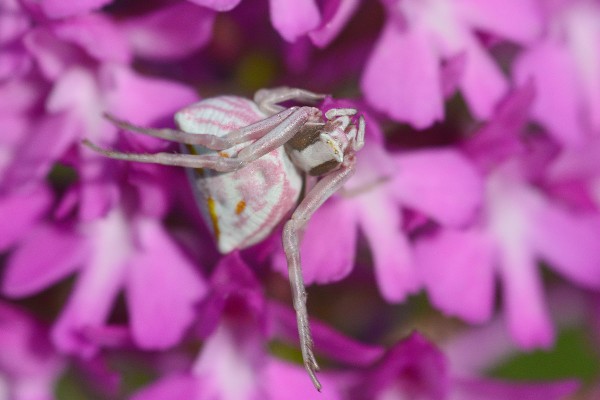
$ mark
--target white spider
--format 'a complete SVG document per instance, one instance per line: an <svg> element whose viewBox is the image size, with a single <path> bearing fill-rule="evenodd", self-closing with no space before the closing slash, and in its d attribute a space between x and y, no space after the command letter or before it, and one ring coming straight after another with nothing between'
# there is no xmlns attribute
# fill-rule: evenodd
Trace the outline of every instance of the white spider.
<svg viewBox="0 0 600 400"><path fill-rule="evenodd" d="M175 120L180 130L142 128L108 115L108 119L120 128L182 143L189 154L158 153L154 154L131 154L101 148L85 139L84 144L107 157L122 160L187 167L198 198L198 203L217 241L219 250L223 253L253 245L264 239L288 214L298 204L283 228L283 246L286 254L304 364L316 388L320 390L321 386L315 374L319 367L315 359L306 306L306 294L300 261L299 238L301 232L314 212L334 193L339 190L353 173L355 162L355 153L364 146L365 122L362 116L353 121L356 109L334 108L326 112L324 118L320 109L310 106L283 107L281 103L291 101L302 104L314 104L326 96L299 89L282 87L259 90L254 97L254 101L237 96L221 96L200 101L175 113ZM305 175L321 177L298 203Z"/></svg>

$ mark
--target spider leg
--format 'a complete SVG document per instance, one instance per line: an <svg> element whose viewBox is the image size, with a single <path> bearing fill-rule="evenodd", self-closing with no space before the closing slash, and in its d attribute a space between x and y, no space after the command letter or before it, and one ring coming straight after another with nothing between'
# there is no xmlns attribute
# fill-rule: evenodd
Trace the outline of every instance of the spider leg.
<svg viewBox="0 0 600 400"><path fill-rule="evenodd" d="M94 151L103 155L103 156L115 159L135 162L159 164L165 165L194 168L206 168L221 171L231 171L239 169L243 166L240 160L233 158L227 158L216 155L204 155L200 156L192 154L172 153L161 152L152 154L146 153L126 153L100 147L85 138L82 143Z"/></svg>
<svg viewBox="0 0 600 400"><path fill-rule="evenodd" d="M358 110L351 108L335 108L328 110L325 114L326 118L329 120L342 116L352 116L356 114Z"/></svg>
<svg viewBox="0 0 600 400"><path fill-rule="evenodd" d="M355 139L352 144L353 150L358 151L364 146L365 140L365 130L366 130L364 117L360 116L358 121L359 125L357 135Z"/></svg>
<svg viewBox="0 0 600 400"><path fill-rule="evenodd" d="M315 374L319 369L313 351L313 342L309 324L306 302L307 296L303 279L300 256L300 234L307 223L316 210L351 177L354 170L354 161L350 163L324 177L311 189L292 215L290 220L285 224L283 232L283 244L286 255L294 306L296 312L300 343L304 365L315 387L320 391L321 385Z"/></svg>
<svg viewBox="0 0 600 400"><path fill-rule="evenodd" d="M121 129L135 132L176 142L194 145L199 145L212 150L223 150L243 142L257 139L272 130L290 115L293 113L294 109L284 109L276 114L240 129L230 132L226 135L221 137L209 134L192 133L174 129L165 128L159 129L142 127L117 118L109 113L105 113L104 117Z"/></svg>
<svg viewBox="0 0 600 400"><path fill-rule="evenodd" d="M279 88L265 89L258 90L255 94L254 101L263 112L270 114L277 113L286 108L277 104L287 101L294 100L303 103L313 104L325 98L326 94L317 94L303 89L284 87L277 87Z"/></svg>
<svg viewBox="0 0 600 400"><path fill-rule="evenodd" d="M99 147L86 139L82 143L91 149L107 157L122 160L194 168L205 168L222 172L234 171L259 158L282 145L289 140L308 122L321 115L317 108L306 107L294 108L290 116L265 135L240 151L236 157L224 157L218 154L197 155L191 154L167 153L142 154L132 153L125 153Z"/></svg>
<svg viewBox="0 0 600 400"><path fill-rule="evenodd" d="M304 125L310 122L320 121L321 117L321 112L317 108L309 107L299 107L282 123L270 132L246 147L239 152L237 158L241 159L245 162L251 162L259 158L273 150L282 146L299 132Z"/></svg>

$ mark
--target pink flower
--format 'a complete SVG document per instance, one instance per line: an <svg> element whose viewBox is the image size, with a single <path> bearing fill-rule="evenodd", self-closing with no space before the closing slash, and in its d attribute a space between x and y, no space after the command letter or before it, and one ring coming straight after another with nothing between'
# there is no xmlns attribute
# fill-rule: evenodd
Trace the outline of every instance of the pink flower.
<svg viewBox="0 0 600 400"><path fill-rule="evenodd" d="M184 371L169 375L136 393L133 398L137 400L143 400L184 397L191 400L216 398L231 399L310 399L325 396L332 399L341 399L335 379L322 372L323 392L317 393L301 365L282 361L265 351L267 342L274 335L284 334L283 339L292 331L297 336L294 312L287 307L267 304L260 285L237 252L223 258L216 268L210 281L211 291L200 307L197 332L204 339L202 348L195 361ZM314 329L316 344L331 344L343 361L358 360L364 363L371 362L382 354L379 350L357 345L317 323Z"/></svg>
<svg viewBox="0 0 600 400"><path fill-rule="evenodd" d="M106 15L90 14L59 21L39 23L27 29L21 28L22 22L17 25L9 36L21 57L28 61L28 69L1 84L0 103L8 105L0 116L0 126L9 129L10 134L5 139L7 147L0 163L0 170L3 174L2 185L9 188L34 182L46 176L53 163L62 158L71 147L80 148L80 140L85 136L104 143L114 140L117 129L101 117L105 111L143 123L171 114L180 107L196 99L191 90L176 83L141 76L128 68L133 54L127 45L127 37ZM97 156L88 151L80 152L81 173L84 181L99 180L97 168L89 167ZM85 203L80 210L84 219L92 218L105 211L108 205L92 210ZM14 14L24 21L32 18L23 10L15 6ZM102 187L103 197L114 188ZM94 190L90 185L85 190ZM146 104L141 109L138 104Z"/></svg>
<svg viewBox="0 0 600 400"><path fill-rule="evenodd" d="M544 126L560 144L582 146L591 134L600 134L600 5L595 1L576 0L565 2L545 2L547 26L544 38L532 46L517 59L514 65L514 74L517 82L522 83L533 78L536 90L536 97L532 107L532 115L535 120Z"/></svg>
<svg viewBox="0 0 600 400"><path fill-rule="evenodd" d="M420 240L416 248L419 268L433 303L447 314L459 316L471 322L487 321L491 317L494 295L494 275L502 281L504 308L510 333L522 348L548 347L552 344L554 332L545 300L538 262L542 260L551 268L576 284L589 288L600 288L600 252L595 239L600 231L600 215L587 209L572 208L550 196L534 183L544 178L548 156L544 146L534 152L536 146L522 147L522 153L510 155L506 149L515 148L513 144L532 98L531 85L513 95L505 102L489 125L481 130L475 140L478 144L469 150L475 159L484 160L491 156L497 162L493 165L480 164L486 173L485 198L481 217L478 223L464 230L438 230ZM489 153L479 153L486 147ZM504 137L507 145L500 144Z"/></svg>
<svg viewBox="0 0 600 400"><path fill-rule="evenodd" d="M506 93L509 83L476 35L477 30L520 44L527 44L538 36L541 26L541 15L537 12L534 1L525 0L497 1L416 0L398 1L386 1L387 19L381 35L366 65L361 84L365 96L369 103L395 120L408 123L417 128L425 128L444 118L444 99L454 91L454 86L458 86L474 116L479 119L489 118L496 104ZM459 74L454 70L456 61L460 61Z"/></svg>
<svg viewBox="0 0 600 400"><path fill-rule="evenodd" d="M556 325L570 319L580 326L585 311L594 325L599 317L583 306L583 288L594 301L600 285L600 188L599 91L598 4L597 0L507 0L387 0L374 4L357 0L270 0L258 6L251 1L226 16L216 14L237 7L242 0L204 0L143 2L95 0L4 0L0 6L0 217L0 293L48 319L49 330L6 303L0 303L0 398L52 399L57 379L84 381L96 397L114 398L134 391L133 399L317 399L455 398L474 399L526 398L551 400L573 392L573 382L512 385L480 376L517 349L550 345ZM149 128L171 126L173 113L204 95L249 95L259 86L291 85L338 95L355 91L362 83L364 97L353 102L326 100L320 107L353 107L367 117L367 144L357 155L356 175L316 213L303 233L302 260L307 283L337 283L329 295L316 288L308 297L315 351L323 368L319 373L325 393L317 394L300 361L296 311L284 299L289 293L286 264L277 232L262 244L220 258L200 216L183 169L105 159L81 145L82 138L129 153L175 152L178 144L118 130L101 115L105 112ZM442 331L446 355L416 332L387 350L381 344L415 322L395 316L415 311L412 301L393 307L380 302L402 302L421 289L436 309L472 324L488 322L493 338L461 333L462 345ZM121 366L147 371L152 378L144 388L120 386ZM573 292L557 297L539 275L540 263L566 281ZM315 312L372 344L360 343L313 317ZM438 126L413 139L414 129L397 126L396 121L421 129L439 121ZM454 108L463 98L473 118ZM446 118L444 101L459 91L459 99L451 102ZM521 86L515 92L499 65ZM472 135L465 124L487 122ZM384 115L369 115L368 102ZM351 17L353 32L343 32ZM498 312L493 301L504 301Z"/></svg>
<svg viewBox="0 0 600 400"><path fill-rule="evenodd" d="M204 294L204 282L191 262L165 230L160 221L170 207L174 197L160 180L175 182L167 170L149 166L115 168L115 164L80 146L81 138L88 137L101 143L113 142L117 129L102 117L103 112L109 112L142 124L171 114L178 108L196 99L192 90L177 83L142 76L130 69L132 54L125 32L105 14L88 14L50 21L35 15L34 5L28 3L24 9L12 3L12 11L16 18L6 39L30 62L27 70L2 83L0 101L8 105L0 116L0 125L12 128L0 169L3 175L2 187L6 193L0 212L12 214L13 222L24 224L4 236L3 246L14 246L2 284L2 291L13 298L32 295L78 271L78 277L73 292L53 329L53 340L62 351L90 356L97 352L99 344L92 332L104 326L120 291L125 291L130 315L130 330L135 343L144 348L165 348L177 343L193 319L193 306ZM199 21L181 21L181 13L199 17L200 22L210 21L212 13L190 5L157 11L152 17L140 18L137 33L133 32L135 23L128 24L129 35L138 38L136 50L144 48L143 29L155 24L171 31L163 40L164 47L179 39L168 22L178 20L182 31ZM41 214L48 211L49 195L41 184L51 167L60 160L75 168L80 179L65 190L52 216ZM204 44L210 31L203 27L198 32L205 37L193 41L180 56ZM18 201L25 194L38 194L34 198ZM172 57L174 53L166 54L157 47L155 54ZM29 25L22 22L38 18L39 22ZM40 7L54 4L46 1Z"/></svg>
<svg viewBox="0 0 600 400"><path fill-rule="evenodd" d="M88 333L105 325L118 294L124 290L128 307L131 333L135 343L143 348L164 348L177 344L194 317L193 307L206 291L204 282L191 261L167 233L159 220L168 209L168 199L162 191L161 180L174 180L162 174L150 179L147 166L142 166L141 170L132 165L132 169L119 191L120 201L113 205L104 217L84 222L66 221L62 222L40 221L29 229L29 235L22 239L9 259L2 287L3 293L12 297L22 297L32 295L78 271L78 276L72 293L53 329L53 339L61 351L89 356L95 354L99 345ZM70 216L82 192L75 190L60 211ZM133 183L138 190L124 189ZM137 197L137 205L132 209L131 201Z"/></svg>
<svg viewBox="0 0 600 400"><path fill-rule="evenodd" d="M572 381L566 381L551 383L525 383L517 384L488 379L460 375L453 371L451 361L446 358L442 352L418 333L413 333L407 338L399 342L388 351L385 356L365 372L354 376L348 389L349 398L360 400L365 399L381 400L395 398L435 399L458 398L467 400L523 398L543 400L560 399L576 391L578 385Z"/></svg>

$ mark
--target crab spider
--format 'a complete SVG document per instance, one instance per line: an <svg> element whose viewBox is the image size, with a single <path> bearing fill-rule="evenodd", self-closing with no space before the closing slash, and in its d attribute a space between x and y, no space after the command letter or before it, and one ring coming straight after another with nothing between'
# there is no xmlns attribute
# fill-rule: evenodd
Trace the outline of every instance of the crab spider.
<svg viewBox="0 0 600 400"><path fill-rule="evenodd" d="M334 193L339 190L353 173L355 162L355 153L364 146L365 122L362 116L356 118L357 110L348 108L333 108L324 114L312 105L326 96L300 89L282 87L258 90L253 100L234 96L221 96L200 101L177 112L174 117L179 129L154 129L137 126L109 115L104 116L119 128L181 143L187 154L160 153L150 154L125 153L100 147L85 139L84 145L105 156L121 160L187 167L202 212L216 239L219 249L223 253L248 247L261 241L294 209L283 230L283 246L286 255L304 365L315 387L320 390L321 386L315 374L319 368L315 358L306 305L306 294L300 259L300 234L315 211ZM298 203L305 175L319 177L318 181ZM281 104L288 101L310 105L288 107Z"/></svg>

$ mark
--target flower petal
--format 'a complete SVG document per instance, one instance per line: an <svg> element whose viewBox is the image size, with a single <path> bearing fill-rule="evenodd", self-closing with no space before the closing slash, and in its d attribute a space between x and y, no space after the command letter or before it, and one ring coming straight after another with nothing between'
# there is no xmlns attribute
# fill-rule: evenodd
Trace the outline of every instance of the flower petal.
<svg viewBox="0 0 600 400"><path fill-rule="evenodd" d="M283 400L309 399L318 400L325 398L327 399L338 400L343 398L336 387L336 380L332 379L325 375L320 375L319 378L322 382L323 386L320 391L316 391L310 380L306 379L306 371L301 367L296 364L280 361L274 358L268 362L263 373L262 379L270 384L265 385L267 394L264 398Z"/></svg>
<svg viewBox="0 0 600 400"><path fill-rule="evenodd" d="M442 91L438 67L439 61L428 41L426 33L417 28L401 32L393 22L387 22L365 67L365 71L361 80L361 87L366 98L376 109L386 113L396 120L409 123L416 128L425 128L444 117Z"/></svg>
<svg viewBox="0 0 600 400"><path fill-rule="evenodd" d="M58 159L75 140L78 132L63 114L44 118L37 124L33 124L28 136L20 143L13 155L12 163L8 165L1 184L8 188L14 188L23 185L29 185L33 182L40 182L46 177L51 168Z"/></svg>
<svg viewBox="0 0 600 400"><path fill-rule="evenodd" d="M231 325L226 322L220 324L215 332L204 341L202 349L192 368L193 374L203 378L202 387L206 399L256 399L265 398L262 392L261 377L262 368L265 364L266 353L263 348L264 339L256 330L249 328L247 324L239 324L239 321L232 321Z"/></svg>
<svg viewBox="0 0 600 400"><path fill-rule="evenodd" d="M367 373L363 372L354 380L359 382L356 391L362 394L361 398L370 399L401 399L405 398L434 399L441 399L446 398L451 384L448 363L442 352L416 331L406 338L398 342L389 350L381 361L377 363Z"/></svg>
<svg viewBox="0 0 600 400"><path fill-rule="evenodd" d="M600 170L600 138L594 138L586 141L586 146L578 148L565 149L554 159L546 174L553 184L573 181L577 182L582 181L586 182L595 178Z"/></svg>
<svg viewBox="0 0 600 400"><path fill-rule="evenodd" d="M439 231L418 241L415 246L415 258L431 301L438 308L449 315L459 317L471 323L480 323L488 320L492 316L494 297L494 263L492 245L482 233L474 229L463 231L447 229L440 229Z"/></svg>
<svg viewBox="0 0 600 400"><path fill-rule="evenodd" d="M54 349L48 339L48 330L21 310L8 303L0 303L0 346L3 350L0 354L0 369L3 375L2 386L0 386L0 392L8 398L19 400L40 399L53 399L56 382L63 371L65 366L64 360L55 353Z"/></svg>
<svg viewBox="0 0 600 400"><path fill-rule="evenodd" d="M561 144L574 146L582 144L585 136L580 118L579 101L577 89L577 74L571 58L566 49L552 43L547 42L531 48L515 61L514 72L516 81L521 84L532 78L535 85L536 95L532 112L535 118L547 128L550 132Z"/></svg>
<svg viewBox="0 0 600 400"><path fill-rule="evenodd" d="M126 63L130 62L131 57L130 50L122 33L111 20L103 14L99 13L88 14L80 15L74 18L65 19L53 26L53 32L64 47L64 42L72 43L84 50L88 54L99 61Z"/></svg>
<svg viewBox="0 0 600 400"><path fill-rule="evenodd" d="M535 89L532 81L527 81L523 86L512 91L498 106L494 115L487 124L480 129L465 142L462 147L475 162L482 171L489 171L503 161L524 151L524 145L521 135L522 131L530 117L530 109L535 97Z"/></svg>
<svg viewBox="0 0 600 400"><path fill-rule="evenodd" d="M504 248L499 255L501 256L499 272L502 282L507 323L512 336L522 349L547 348L552 345L554 338L554 329L552 325L543 292L542 283L534 257L524 245L512 249Z"/></svg>
<svg viewBox="0 0 600 400"><path fill-rule="evenodd" d="M123 26L132 48L137 55L146 58L170 59L184 57L204 46L211 38L212 31L215 14L213 11L194 5L189 2L182 2L169 5L153 12L125 20Z"/></svg>
<svg viewBox="0 0 600 400"><path fill-rule="evenodd" d="M432 217L443 224L454 225L462 225L469 221L482 201L483 187L482 179L466 158L456 151L448 149L416 151L395 156L397 170L392 187L393 194L403 205L420 211Z"/></svg>
<svg viewBox="0 0 600 400"><path fill-rule="evenodd" d="M27 13L22 8L20 2L12 0L2 2L2 8L3 12L0 16L0 25L2 25L3 29L0 33L0 45L5 46L14 41L18 40L26 31L30 29L33 22Z"/></svg>
<svg viewBox="0 0 600 400"><path fill-rule="evenodd" d="M334 282L342 279L349 274L354 264L357 230L356 219L351 204L341 199L331 199L322 205L311 218L302 237L301 252L303 275L306 284L316 283L323 284ZM278 251L274 257L273 263L275 268L284 275L288 275L286 256L283 251Z"/></svg>
<svg viewBox="0 0 600 400"><path fill-rule="evenodd" d="M79 172L81 183L76 191L71 192L71 196L77 200L79 220L83 222L88 221L93 221L106 215L117 204L121 194L119 189L116 175L117 171L114 164L109 160L99 157L96 153L87 152L82 154ZM65 202L64 206L70 205Z"/></svg>
<svg viewBox="0 0 600 400"><path fill-rule="evenodd" d="M408 294L413 293L419 288L418 276L412 258L412 249L405 235L401 230L401 220L400 207L385 196L384 191L372 191L358 196L356 201L360 203L357 213L361 226L370 245L374 259L375 271L378 285L383 297L390 302L402 302Z"/></svg>
<svg viewBox="0 0 600 400"><path fill-rule="evenodd" d="M441 70L441 76L442 92L444 97L448 98L452 96L458 88L462 78L467 61L466 55L464 52L447 58Z"/></svg>
<svg viewBox="0 0 600 400"><path fill-rule="evenodd" d="M103 6L111 2L111 0L81 0L75 1L53 0L47 0L39 1L27 0L27 3L32 3L32 7L34 6L40 5L42 10L48 17L57 19L67 17L74 16L78 14L84 14L93 10L99 9Z"/></svg>
<svg viewBox="0 0 600 400"><path fill-rule="evenodd" d="M129 223L119 209L115 209L105 218L87 226L89 237L91 241L91 249L85 252L89 255L89 260L79 275L72 293L62 312L52 330L52 337L55 344L62 351L69 354L76 354L86 357L91 357L97 352L98 344L86 336L86 330L103 325L107 319L118 293L122 287L126 276L125 261L131 254L133 247L131 240Z"/></svg>
<svg viewBox="0 0 600 400"><path fill-rule="evenodd" d="M294 42L301 36L306 34L320 25L321 21L320 13L315 0L297 0L293 1L283 0L270 0L270 12L272 24L284 39L289 42Z"/></svg>
<svg viewBox="0 0 600 400"><path fill-rule="evenodd" d="M31 231L33 226L39 218L48 208L52 199L50 191L46 186L36 186L28 190L16 191L5 196L0 197L0 220L5 221L0 230L0 251L3 251L20 239L26 234Z"/></svg>
<svg viewBox="0 0 600 400"><path fill-rule="evenodd" d="M356 341L336 331L326 324L318 320L311 319L311 328L316 349L320 353L325 355L333 360L355 366L366 366L374 362L381 357L384 351L383 347L367 345ZM270 302L268 306L270 321L269 327L273 330L269 334L276 339L283 340L292 343L298 343L298 330L296 314L293 308L274 302Z"/></svg>
<svg viewBox="0 0 600 400"><path fill-rule="evenodd" d="M205 284L194 270L194 266L154 220L139 220L137 224L139 250L128 263L128 277L126 285L126 294L132 332L135 342L145 349L163 349L178 343L185 329L187 329L195 315L194 305L205 295L207 289Z"/></svg>
<svg viewBox="0 0 600 400"><path fill-rule="evenodd" d="M214 10L223 12L224 11L228 11L234 8L239 4L241 0L188 0L191 2Z"/></svg>
<svg viewBox="0 0 600 400"><path fill-rule="evenodd" d="M316 46L323 48L333 41L344 27L359 6L359 0L328 0L323 7L323 21L320 27L309 33L309 37Z"/></svg>
<svg viewBox="0 0 600 400"><path fill-rule="evenodd" d="M465 51L467 59L460 85L461 90L474 116L480 119L486 119L490 117L501 98L504 97L508 90L508 85L506 77L504 76L499 67L484 48L473 37L468 39L465 44Z"/></svg>
<svg viewBox="0 0 600 400"><path fill-rule="evenodd" d="M474 27L480 30L495 34L501 37L512 40L518 43L525 44L535 39L541 33L542 25L542 20L541 9L535 1L525 0L460 0L457 4L459 5L461 18L465 20Z"/></svg>
<svg viewBox="0 0 600 400"><path fill-rule="evenodd" d="M576 64L582 103L585 115L585 121L596 134L600 131L600 25L599 21L600 13L600 8L598 4L593 2L577 2L571 5L569 12L565 12L566 19L565 23L568 37L568 43L573 59Z"/></svg>
<svg viewBox="0 0 600 400"><path fill-rule="evenodd" d="M249 319L259 322L253 325L256 331L262 334L265 328L262 323L265 319L265 298L260 284L255 277L254 273L241 257L239 251L234 251L221 258L210 279L210 292L198 308L197 315L198 321L196 325L198 335L202 338L206 338L212 335L222 321L227 319L227 305L233 303L237 318L244 314Z"/></svg>
<svg viewBox="0 0 600 400"><path fill-rule="evenodd" d="M34 294L44 289L62 279L74 271L85 258L88 247L82 237L66 227L51 225L41 225L30 229L28 236L12 254L7 265L2 284L2 293L12 297L22 297Z"/></svg>
<svg viewBox="0 0 600 400"><path fill-rule="evenodd" d="M89 266L84 269L77 280L76 286L67 303L63 308L61 313L52 330L52 338L55 345L63 352L67 354L74 354L86 358L91 357L97 353L98 344L86 334L86 330L91 330L105 323L123 282L123 275L120 269L121 265L113 264L111 270L103 270Z"/></svg>
<svg viewBox="0 0 600 400"><path fill-rule="evenodd" d="M489 175L486 190L486 217L490 238L496 243L498 260L498 273L502 283L503 297L508 327L512 336L521 347L527 349L550 346L554 339L554 333L543 291L542 278L539 274L535 250L531 238L532 226L535 222L535 216L542 200L541 195L523 181L521 165L515 162L506 162Z"/></svg>
<svg viewBox="0 0 600 400"><path fill-rule="evenodd" d="M146 77L136 73L127 68L116 66L110 66L102 69L102 88L105 92L107 109L101 111L108 111L117 116L137 124L147 125L158 118L172 115L182 107L198 100L198 97L192 88L173 81Z"/></svg>
<svg viewBox="0 0 600 400"><path fill-rule="evenodd" d="M597 240L600 234L600 222L596 214L576 214L561 208L557 205L546 204L537 212L532 228L532 238L533 244L543 259L549 263L551 268L561 273L581 286L592 288L600 288L600 247Z"/></svg>

